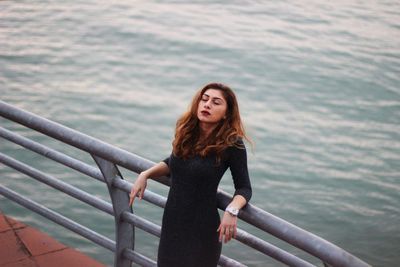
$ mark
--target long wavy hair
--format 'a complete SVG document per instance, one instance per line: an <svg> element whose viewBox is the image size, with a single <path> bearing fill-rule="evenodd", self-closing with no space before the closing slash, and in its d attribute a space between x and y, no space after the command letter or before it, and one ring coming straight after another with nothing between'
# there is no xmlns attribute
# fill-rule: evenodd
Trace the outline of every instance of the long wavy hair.
<svg viewBox="0 0 400 267"><path fill-rule="evenodd" d="M217 163L221 162L225 150L230 146L235 146L239 148L244 148L244 146L239 140L244 138L250 143L252 148L254 147L253 143L250 138L246 135L240 116L238 103L235 95L231 88L220 83L209 83L199 90L193 98L190 108L178 120L176 124L175 137L173 144L173 151L174 155L185 160L192 158L198 155L205 157L212 154L216 155ZM197 111L199 102L207 89L215 89L221 91L225 100L227 103L226 118L221 120L219 124L207 138L201 139L200 137L199 120L197 116Z"/></svg>

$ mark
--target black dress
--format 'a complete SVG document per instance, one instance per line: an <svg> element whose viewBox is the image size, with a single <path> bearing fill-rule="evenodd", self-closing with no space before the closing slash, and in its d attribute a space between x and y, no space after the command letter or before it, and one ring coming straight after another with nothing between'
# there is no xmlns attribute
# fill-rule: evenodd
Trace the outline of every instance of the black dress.
<svg viewBox="0 0 400 267"><path fill-rule="evenodd" d="M221 244L218 240L219 234L217 230L220 224L220 219L217 209L216 193L218 185L225 171L230 168L235 188L235 195L242 195L248 202L251 197L251 186L248 173L246 152L243 142L239 141L242 148L228 147L221 163L217 165L215 155L204 158L196 157L185 161L172 155L163 161L169 166L172 181L162 221L162 228L158 254L158 267L197 266L201 267L216 266L221 253Z"/></svg>

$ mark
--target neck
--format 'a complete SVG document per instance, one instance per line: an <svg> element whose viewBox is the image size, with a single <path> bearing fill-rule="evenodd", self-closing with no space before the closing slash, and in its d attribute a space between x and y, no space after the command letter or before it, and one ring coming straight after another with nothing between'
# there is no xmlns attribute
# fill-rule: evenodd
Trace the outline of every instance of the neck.
<svg viewBox="0 0 400 267"><path fill-rule="evenodd" d="M217 126L217 124L204 123L200 122L199 125L200 135L200 139L204 139L208 137L213 131Z"/></svg>

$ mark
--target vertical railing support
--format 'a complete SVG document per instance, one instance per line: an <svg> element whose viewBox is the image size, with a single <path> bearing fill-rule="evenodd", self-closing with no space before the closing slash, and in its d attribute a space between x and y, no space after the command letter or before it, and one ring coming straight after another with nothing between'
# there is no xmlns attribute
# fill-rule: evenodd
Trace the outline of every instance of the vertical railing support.
<svg viewBox="0 0 400 267"><path fill-rule="evenodd" d="M122 216L123 212L127 211L132 213L132 209L129 205L129 197L127 193L113 186L113 179L123 179L116 165L104 159L94 155L92 155L96 163L100 169L103 175L107 185L113 206L115 223L116 243L115 258L114 263L114 267L131 267L131 260L124 258L123 255L124 249L130 249L134 250L134 227L130 224L123 221Z"/></svg>

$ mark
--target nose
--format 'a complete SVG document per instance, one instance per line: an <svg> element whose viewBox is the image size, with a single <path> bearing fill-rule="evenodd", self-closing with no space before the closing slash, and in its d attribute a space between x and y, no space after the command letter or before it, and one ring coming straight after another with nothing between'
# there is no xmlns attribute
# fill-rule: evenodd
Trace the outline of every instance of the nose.
<svg viewBox="0 0 400 267"><path fill-rule="evenodd" d="M210 101L212 100L207 100L209 101L205 101L204 104L204 108L210 109L211 106Z"/></svg>

